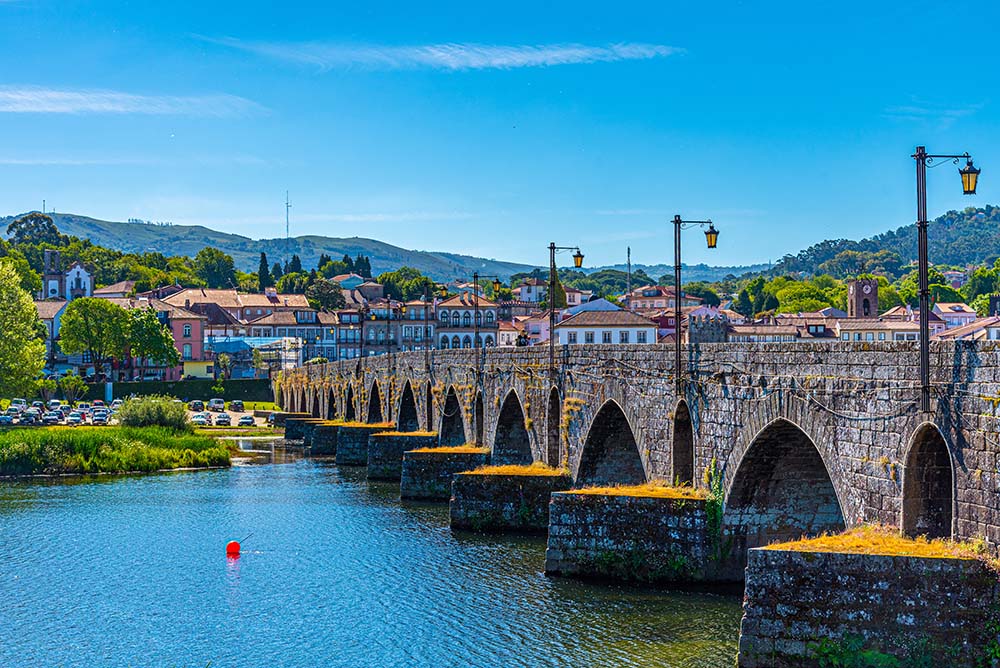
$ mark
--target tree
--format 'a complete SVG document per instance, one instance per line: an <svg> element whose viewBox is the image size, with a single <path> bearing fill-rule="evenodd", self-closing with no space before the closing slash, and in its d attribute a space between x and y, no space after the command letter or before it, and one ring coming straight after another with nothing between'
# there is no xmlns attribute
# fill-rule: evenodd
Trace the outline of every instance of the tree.
<svg viewBox="0 0 1000 668"><path fill-rule="evenodd" d="M230 287L235 284L235 265L232 257L215 248L205 247L197 253L193 261L195 274L210 288L223 288Z"/></svg>
<svg viewBox="0 0 1000 668"><path fill-rule="evenodd" d="M270 273L273 281L276 282L280 279L284 272L283 271L280 263L276 262L272 265Z"/></svg>
<svg viewBox="0 0 1000 668"><path fill-rule="evenodd" d="M286 273L276 282L276 289L279 293L288 294L304 294L310 283L308 274L300 273Z"/></svg>
<svg viewBox="0 0 1000 668"><path fill-rule="evenodd" d="M404 301L408 301L422 297L425 293L434 294L434 283L430 278L425 276L418 270L411 267L405 266L395 271L381 273L376 280L384 286L386 294Z"/></svg>
<svg viewBox="0 0 1000 668"><path fill-rule="evenodd" d="M126 347L129 319L127 312L121 307L108 300L84 297L73 300L67 307L61 319L60 344L63 351L68 354L89 354L97 372L100 373L105 363L122 354Z"/></svg>
<svg viewBox="0 0 1000 668"><path fill-rule="evenodd" d="M353 271L361 276L365 278L370 278L372 275L370 260L368 257L358 254L358 255L353 262Z"/></svg>
<svg viewBox="0 0 1000 668"><path fill-rule="evenodd" d="M321 267L328 263L332 261L332 258L328 255L322 252L317 263L317 267Z"/></svg>
<svg viewBox="0 0 1000 668"><path fill-rule="evenodd" d="M13 396L29 393L33 388L34 381L44 368L46 353L44 341L38 338L39 317L30 295L20 286L21 278L10 261L0 258L0 330L4 333L0 340L0 396Z"/></svg>
<svg viewBox="0 0 1000 668"><path fill-rule="evenodd" d="M683 292L688 295L695 296L701 298L704 304L708 306L718 306L722 303L719 296L705 281L699 281L690 283L682 287Z"/></svg>
<svg viewBox="0 0 1000 668"><path fill-rule="evenodd" d="M172 333L169 328L160 321L155 311L149 307L128 311L129 326L127 336L127 344L133 357L150 359L154 364L166 366L177 366L180 362L180 356L176 348Z"/></svg>
<svg viewBox="0 0 1000 668"><path fill-rule="evenodd" d="M231 358L227 353L220 353L216 358L216 363L218 367L223 373L223 377L227 379L231 376L232 361Z"/></svg>
<svg viewBox="0 0 1000 668"><path fill-rule="evenodd" d="M301 260L297 254L293 254L285 273L301 273L303 270Z"/></svg>
<svg viewBox="0 0 1000 668"><path fill-rule="evenodd" d="M305 291L305 295L311 307L319 310L330 311L345 308L346 302L340 284L334 281L322 278L317 278Z"/></svg>
<svg viewBox="0 0 1000 668"><path fill-rule="evenodd" d="M996 292L998 280L998 273L996 269L984 267L979 267L974 272L962 289L965 298L971 302L980 295L986 294L987 295Z"/></svg>
<svg viewBox="0 0 1000 668"><path fill-rule="evenodd" d="M274 280L272 279L266 255L263 251L260 254L260 258L258 272L258 286L260 292L264 292L265 288L270 287L274 285Z"/></svg>
<svg viewBox="0 0 1000 668"><path fill-rule="evenodd" d="M754 314L753 302L747 290L745 288L739 292L732 309L746 317L752 317Z"/></svg>
<svg viewBox="0 0 1000 668"><path fill-rule="evenodd" d="M53 379L41 379L37 381L36 388L37 393L46 404L54 397L57 389L57 382Z"/></svg>
<svg viewBox="0 0 1000 668"><path fill-rule="evenodd" d="M7 228L7 236L14 245L31 244L49 244L55 246L62 245L65 239L59 232L51 217L39 212L33 212L12 221Z"/></svg>
<svg viewBox="0 0 1000 668"><path fill-rule="evenodd" d="M60 379L58 383L60 389L67 403L71 404L75 403L76 399L84 394L87 390L87 386L83 379L77 375L69 374Z"/></svg>

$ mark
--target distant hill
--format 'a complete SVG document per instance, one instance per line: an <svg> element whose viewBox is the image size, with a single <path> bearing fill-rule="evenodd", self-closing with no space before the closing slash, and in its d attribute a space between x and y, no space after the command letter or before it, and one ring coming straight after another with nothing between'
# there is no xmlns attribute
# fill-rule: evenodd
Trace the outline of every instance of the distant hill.
<svg viewBox="0 0 1000 668"><path fill-rule="evenodd" d="M983 208L968 208L962 211L950 211L928 223L928 245L930 263L938 265L952 265L960 267L990 263L1000 256L1000 207L989 205ZM819 265L846 250L867 252L890 251L897 254L906 262L917 261L917 225L911 224L859 241L845 239L829 240L814 245L796 254L786 255L772 267L771 273L803 272L814 273L819 270Z"/></svg>
<svg viewBox="0 0 1000 668"><path fill-rule="evenodd" d="M714 282L722 279L729 275L738 277L748 273L757 273L767 271L771 265L767 264L759 264L732 266L712 266L705 264L690 265L682 264L682 275L684 283L699 281ZM633 272L641 270L655 280L665 275L673 276L674 266L663 264L650 265L642 264L632 264ZM617 264L588 269L584 267L583 271L588 274L605 269L612 269L622 271L627 271L627 264Z"/></svg>
<svg viewBox="0 0 1000 668"><path fill-rule="evenodd" d="M282 258L285 252L285 239L252 239L241 235L221 232L199 225L166 225L162 224L106 221L70 213L49 213L62 233L92 240L96 244L126 252L138 253L155 251L170 255L194 255L205 246L213 246L232 256L238 268L244 271L257 271L260 251L265 252L272 263ZM515 273L530 272L535 266L444 252L408 250L379 241L360 237L336 238L314 235L292 237L289 241L289 253L298 254L306 270L315 267L322 253L339 260L345 253L353 257L362 253L370 258L374 275L403 266L411 266L439 282L470 276L475 272L498 275L505 279ZM731 273L736 275L766 269L767 265L753 265L745 267L713 267L702 264L684 268L684 281L717 280ZM655 279L673 269L667 265L634 265L633 269L642 269ZM4 231L12 220L24 214L0 218L0 231ZM589 267L584 270L590 273L608 267ZM625 270L625 265L614 265L618 269Z"/></svg>

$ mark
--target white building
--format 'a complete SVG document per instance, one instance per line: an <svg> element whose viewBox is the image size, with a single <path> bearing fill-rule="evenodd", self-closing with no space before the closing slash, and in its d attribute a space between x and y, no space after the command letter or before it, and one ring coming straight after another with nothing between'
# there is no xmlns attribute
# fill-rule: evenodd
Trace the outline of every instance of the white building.
<svg viewBox="0 0 1000 668"><path fill-rule="evenodd" d="M555 328L558 344L591 344L595 343L612 344L653 344L657 342L657 325L651 321L629 311L620 310L616 311L583 311L557 324Z"/></svg>
<svg viewBox="0 0 1000 668"><path fill-rule="evenodd" d="M518 287L513 288L512 293L515 299L520 301L536 303L543 301L547 297L548 286L547 282L540 279L532 278L525 278Z"/></svg>
<svg viewBox="0 0 1000 668"><path fill-rule="evenodd" d="M939 316L945 323L946 328L950 329L954 327L962 327L975 321L978 317L976 311L966 304L962 303L946 303L942 302L934 305L932 312Z"/></svg>

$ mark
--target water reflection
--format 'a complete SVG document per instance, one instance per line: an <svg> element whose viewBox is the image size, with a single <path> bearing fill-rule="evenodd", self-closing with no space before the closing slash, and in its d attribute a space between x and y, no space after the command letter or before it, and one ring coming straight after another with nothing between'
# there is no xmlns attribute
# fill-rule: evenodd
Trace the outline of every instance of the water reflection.
<svg viewBox="0 0 1000 668"><path fill-rule="evenodd" d="M446 504L400 504L396 484L367 482L363 469L340 469L330 464L295 457L292 464L237 467L193 474L125 478L114 484L0 483L0 619L4 620L4 642L0 644L0 666L64 665L223 666L667 666L708 667L733 665L740 611L738 598L585 583L543 576L544 539L450 533ZM224 543L251 534L238 561L225 559ZM267 454L289 451L275 442Z"/></svg>

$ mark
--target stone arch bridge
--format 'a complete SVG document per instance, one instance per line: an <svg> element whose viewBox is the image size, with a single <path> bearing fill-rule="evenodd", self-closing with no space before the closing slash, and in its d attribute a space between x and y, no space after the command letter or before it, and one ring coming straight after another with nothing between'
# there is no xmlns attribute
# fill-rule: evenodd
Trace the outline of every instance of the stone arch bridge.
<svg viewBox="0 0 1000 668"><path fill-rule="evenodd" d="M725 497L724 522L737 542L749 546L867 522L897 525L909 533L965 538L982 537L995 549L1000 545L1000 407L1000 346L990 342L944 342L931 344L933 412L921 415L918 406L918 350L914 343L856 343L836 342L790 344L706 344L686 349L683 396L676 395L671 348L658 345L577 345L558 348L555 370L549 369L547 348L430 351L394 354L287 370L274 386L281 407L323 418L396 423L400 429L436 431L443 446L477 442L491 449L494 463L544 462L569 468L576 486L635 483L656 479L706 486L713 466Z"/></svg>

